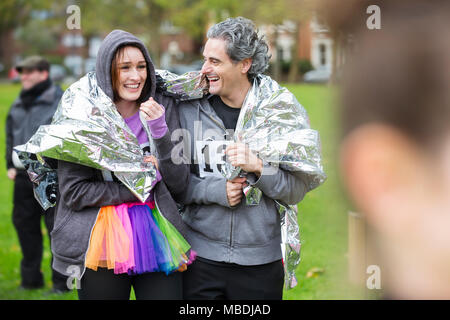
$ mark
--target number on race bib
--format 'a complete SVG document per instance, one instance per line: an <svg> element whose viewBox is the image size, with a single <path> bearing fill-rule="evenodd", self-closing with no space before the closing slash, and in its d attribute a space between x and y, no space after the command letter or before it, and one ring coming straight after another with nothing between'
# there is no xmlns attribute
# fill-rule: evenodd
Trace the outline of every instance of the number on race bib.
<svg viewBox="0 0 450 320"><path fill-rule="evenodd" d="M196 144L197 157L198 161L200 177L204 177L209 175L220 176L222 177L221 170L221 166L225 163L226 159L225 151L227 146L233 141L197 141Z"/></svg>

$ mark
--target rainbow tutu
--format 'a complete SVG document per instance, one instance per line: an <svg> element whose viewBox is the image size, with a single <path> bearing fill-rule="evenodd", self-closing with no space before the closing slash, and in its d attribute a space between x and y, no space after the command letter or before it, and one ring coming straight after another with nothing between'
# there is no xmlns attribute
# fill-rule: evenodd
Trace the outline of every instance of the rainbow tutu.
<svg viewBox="0 0 450 320"><path fill-rule="evenodd" d="M153 202L148 203L127 203L116 206L106 206L101 208L92 232L90 243L85 262L86 267L95 270L99 267L113 269L115 274L127 273L133 275L149 272L163 272L167 274L177 271L184 271L195 258L195 253L187 242L171 223L158 211Z"/></svg>

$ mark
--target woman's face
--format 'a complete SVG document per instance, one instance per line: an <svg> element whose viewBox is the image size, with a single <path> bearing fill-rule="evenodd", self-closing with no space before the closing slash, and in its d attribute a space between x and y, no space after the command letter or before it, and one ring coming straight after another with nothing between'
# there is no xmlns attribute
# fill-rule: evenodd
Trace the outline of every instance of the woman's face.
<svg viewBox="0 0 450 320"><path fill-rule="evenodd" d="M118 73L118 80L116 86L116 90L120 100L131 101L136 101L140 96L147 78L147 70L145 58L142 53L137 47L128 46L123 49L122 54L119 54L117 63Z"/></svg>

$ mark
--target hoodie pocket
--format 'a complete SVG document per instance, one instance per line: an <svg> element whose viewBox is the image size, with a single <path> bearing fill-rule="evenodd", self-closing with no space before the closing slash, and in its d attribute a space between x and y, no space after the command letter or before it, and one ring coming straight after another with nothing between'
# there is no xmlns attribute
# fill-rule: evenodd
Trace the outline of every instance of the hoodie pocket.
<svg viewBox="0 0 450 320"><path fill-rule="evenodd" d="M53 237L59 233L59 232L65 225L70 219L71 213L71 211L61 209L60 202L56 202L58 203L58 207L56 209L55 219L54 222L54 226L50 234L51 237Z"/></svg>
<svg viewBox="0 0 450 320"><path fill-rule="evenodd" d="M208 239L213 241L227 243L229 242L231 225L231 213L230 209L216 205L191 205L186 208L183 214L183 219L186 224L197 233Z"/></svg>
<svg viewBox="0 0 450 320"><path fill-rule="evenodd" d="M91 232L98 212L98 208L93 208L86 212L85 211L79 212L70 212L56 229L52 233L52 251L59 255L67 258L80 260L83 257L87 250Z"/></svg>
<svg viewBox="0 0 450 320"><path fill-rule="evenodd" d="M239 210L235 214L235 223L233 229L233 234L234 244L244 246L264 246L271 242L275 238L279 236L281 232L280 227L280 217L273 201L264 197L263 197L258 206L248 206L243 203L239 206Z"/></svg>

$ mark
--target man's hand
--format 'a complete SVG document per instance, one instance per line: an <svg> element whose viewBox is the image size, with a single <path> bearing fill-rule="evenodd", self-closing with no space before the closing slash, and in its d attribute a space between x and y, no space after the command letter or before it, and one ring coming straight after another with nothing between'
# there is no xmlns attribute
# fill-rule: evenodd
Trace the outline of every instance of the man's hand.
<svg viewBox="0 0 450 320"><path fill-rule="evenodd" d="M238 177L232 180L228 181L227 180L226 186L227 198L229 203L232 207L237 205L241 202L243 194L243 189L246 184L246 178L244 177L242 178Z"/></svg>
<svg viewBox="0 0 450 320"><path fill-rule="evenodd" d="M9 170L8 168L7 175L9 179L14 181L17 174L17 170L14 168L10 168Z"/></svg>
<svg viewBox="0 0 450 320"><path fill-rule="evenodd" d="M148 156L145 156L144 158L144 162L150 162L155 166L158 171L159 169L159 167L157 159L152 155Z"/></svg>
<svg viewBox="0 0 450 320"><path fill-rule="evenodd" d="M147 121L152 120L158 119L160 117L164 114L164 108L160 105L151 97L148 100L140 105L140 111L144 113L145 114L145 118Z"/></svg>
<svg viewBox="0 0 450 320"><path fill-rule="evenodd" d="M247 172L252 172L259 176L260 176L263 168L263 162L253 151L248 148L248 146L242 143L233 143L235 144L230 144L227 148L225 152L230 162L233 166L238 167Z"/></svg>

